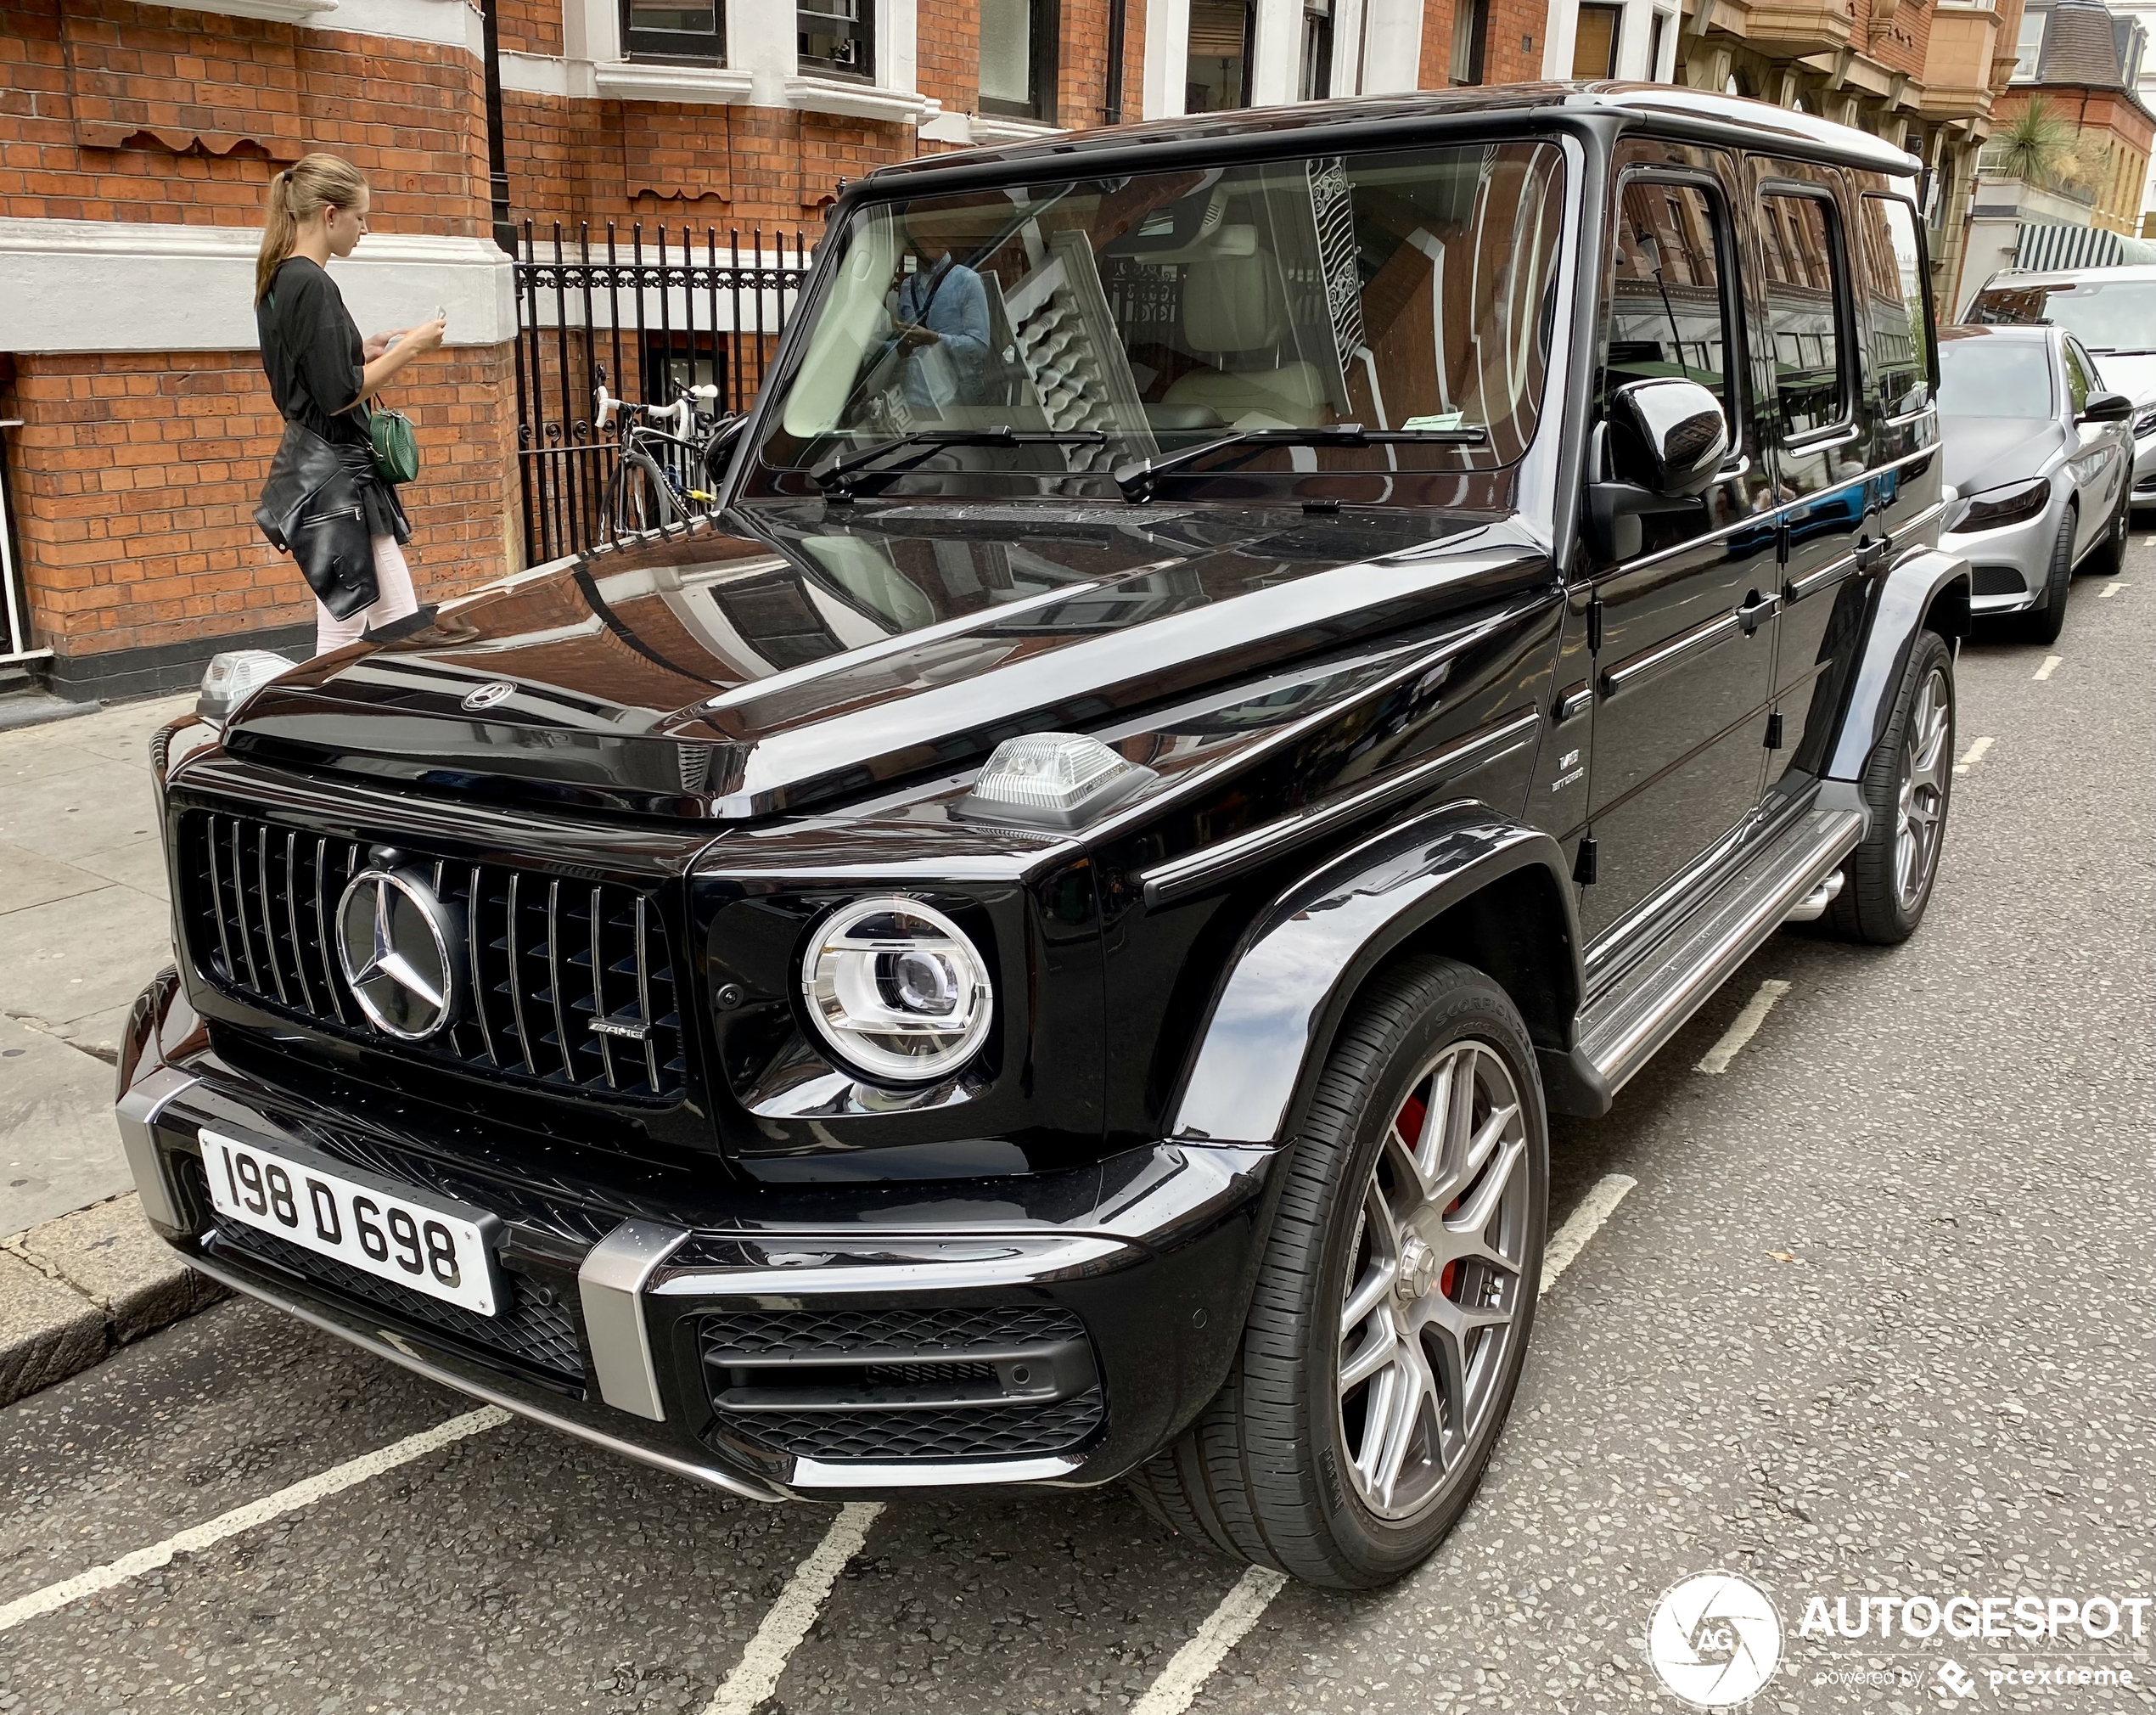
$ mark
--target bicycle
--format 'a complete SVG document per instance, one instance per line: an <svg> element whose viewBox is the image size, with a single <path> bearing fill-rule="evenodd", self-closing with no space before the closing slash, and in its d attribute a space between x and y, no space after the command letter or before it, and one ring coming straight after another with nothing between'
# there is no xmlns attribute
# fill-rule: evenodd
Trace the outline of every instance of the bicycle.
<svg viewBox="0 0 2156 1715"><path fill-rule="evenodd" d="M716 385L675 384L676 400L668 407L638 403L610 396L602 376L594 393L594 428L604 431L621 419L620 459L602 501L604 522L612 536L637 533L668 525L708 509L716 498L716 481L723 465L721 452L744 420L738 414L705 416L702 408L716 402L719 391Z"/></svg>

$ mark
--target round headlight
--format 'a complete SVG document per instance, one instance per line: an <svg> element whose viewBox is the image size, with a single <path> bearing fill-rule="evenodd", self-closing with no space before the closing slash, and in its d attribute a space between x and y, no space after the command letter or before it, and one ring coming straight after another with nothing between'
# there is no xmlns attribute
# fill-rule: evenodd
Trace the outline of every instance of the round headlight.
<svg viewBox="0 0 2156 1715"><path fill-rule="evenodd" d="M802 986L810 1017L831 1047L852 1066L873 1077L904 1082L925 1082L955 1071L977 1051L992 1021L992 987L985 961L963 932L946 915L913 898L885 897L856 901L823 921L802 964Z"/></svg>

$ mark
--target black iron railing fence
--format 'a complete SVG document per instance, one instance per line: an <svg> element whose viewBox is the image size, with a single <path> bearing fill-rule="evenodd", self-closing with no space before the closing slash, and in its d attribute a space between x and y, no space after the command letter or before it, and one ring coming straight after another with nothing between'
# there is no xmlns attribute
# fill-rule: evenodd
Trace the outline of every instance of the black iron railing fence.
<svg viewBox="0 0 2156 1715"><path fill-rule="evenodd" d="M680 386L711 385L717 392L705 411L722 417L743 411L753 401L810 262L810 234L643 227L553 223L544 233L526 221L515 269L519 328L517 357L518 445L525 561L533 565L587 548L609 533L609 491L620 462L620 420L603 431L594 425L596 390L604 383L614 396L637 403L671 406ZM702 487L697 472L680 470L683 490Z"/></svg>

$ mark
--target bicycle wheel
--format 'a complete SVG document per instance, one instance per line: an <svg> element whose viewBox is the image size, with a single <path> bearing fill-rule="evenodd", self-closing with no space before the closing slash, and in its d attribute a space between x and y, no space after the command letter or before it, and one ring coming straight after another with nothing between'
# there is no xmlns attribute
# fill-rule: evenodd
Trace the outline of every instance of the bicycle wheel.
<svg viewBox="0 0 2156 1715"><path fill-rule="evenodd" d="M609 482L605 509L607 526L615 537L643 532L674 521L677 514L665 476L646 455L626 454Z"/></svg>

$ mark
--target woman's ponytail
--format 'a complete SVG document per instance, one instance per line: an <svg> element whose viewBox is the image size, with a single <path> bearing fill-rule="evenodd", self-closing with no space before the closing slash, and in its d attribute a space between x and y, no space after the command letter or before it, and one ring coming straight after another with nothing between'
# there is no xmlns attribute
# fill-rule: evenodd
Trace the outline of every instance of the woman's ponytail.
<svg viewBox="0 0 2156 1715"><path fill-rule="evenodd" d="M294 253L299 225L326 205L342 210L354 206L366 191L365 179L352 164L332 155L319 152L309 154L272 177L266 202L265 228L256 267L255 299L258 302L267 294L278 267Z"/></svg>

